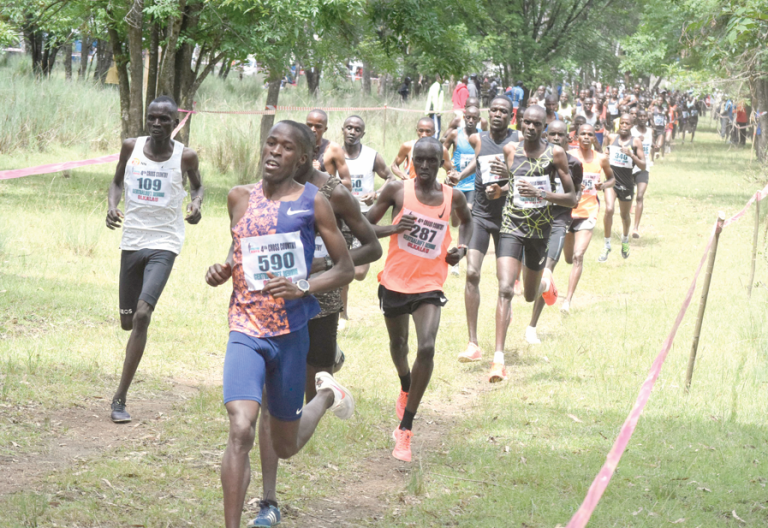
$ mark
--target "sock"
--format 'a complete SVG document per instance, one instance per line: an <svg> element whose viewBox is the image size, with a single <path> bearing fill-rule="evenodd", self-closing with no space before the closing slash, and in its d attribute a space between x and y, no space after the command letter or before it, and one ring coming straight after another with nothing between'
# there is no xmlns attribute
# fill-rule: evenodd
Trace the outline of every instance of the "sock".
<svg viewBox="0 0 768 528"><path fill-rule="evenodd" d="M611 248L611 244L610 240L612 239L608 238L605 238L605 247L607 248Z"/></svg>
<svg viewBox="0 0 768 528"><path fill-rule="evenodd" d="M408 430L412 430L413 421L415 414L406 409L405 408L403 418L400 425L400 429Z"/></svg>
<svg viewBox="0 0 768 528"><path fill-rule="evenodd" d="M549 290L550 286L550 280L547 278L542 278L537 294L539 296L540 296L545 292Z"/></svg>
<svg viewBox="0 0 768 528"><path fill-rule="evenodd" d="M277 508L278 507L278 503L276 500L268 499L267 500L263 500L263 502L269 505L271 505Z"/></svg>
<svg viewBox="0 0 768 528"><path fill-rule="evenodd" d="M503 365L505 364L505 360L504 353L503 351L495 351L494 356L493 363L497 363Z"/></svg>
<svg viewBox="0 0 768 528"><path fill-rule="evenodd" d="M409 392L411 381L411 375L410 371L407 375L403 376L399 376L401 384L401 388L403 392Z"/></svg>
<svg viewBox="0 0 768 528"><path fill-rule="evenodd" d="M623 235L621 241L622 239L622 243L628 243L629 241L629 236L625 235Z"/></svg>

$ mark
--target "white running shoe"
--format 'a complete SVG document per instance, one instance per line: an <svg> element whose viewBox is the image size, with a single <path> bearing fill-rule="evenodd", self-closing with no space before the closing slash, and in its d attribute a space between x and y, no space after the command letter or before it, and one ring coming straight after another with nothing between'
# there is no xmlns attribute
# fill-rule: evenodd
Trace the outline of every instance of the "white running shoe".
<svg viewBox="0 0 768 528"><path fill-rule="evenodd" d="M460 271L459 264L455 264L457 265L452 266L450 270L451 275L458 276L460 275Z"/></svg>
<svg viewBox="0 0 768 528"><path fill-rule="evenodd" d="M561 305L560 312L565 315L570 315L570 305L568 301L566 299Z"/></svg>
<svg viewBox="0 0 768 528"><path fill-rule="evenodd" d="M537 336L537 332L535 327L527 326L525 336L526 341L530 344L540 344L541 342Z"/></svg>
<svg viewBox="0 0 768 528"><path fill-rule="evenodd" d="M318 392L324 389L332 389L334 396L334 402L329 409L339 418L345 420L349 418L353 415L355 407L355 403L350 391L337 382L328 372L318 372L316 375L316 388Z"/></svg>
<svg viewBox="0 0 768 528"><path fill-rule="evenodd" d="M338 321L337 330L337 332L342 332L346 329L348 322L348 320L344 318L340 317Z"/></svg>

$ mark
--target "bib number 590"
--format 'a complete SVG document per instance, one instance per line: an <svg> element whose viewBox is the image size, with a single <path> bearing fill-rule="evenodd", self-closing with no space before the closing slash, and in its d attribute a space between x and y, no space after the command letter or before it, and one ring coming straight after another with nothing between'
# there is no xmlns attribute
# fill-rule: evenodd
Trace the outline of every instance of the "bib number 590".
<svg viewBox="0 0 768 528"><path fill-rule="evenodd" d="M275 253L269 256L263 255L258 256L258 267L261 272L278 271L284 268L293 268L295 263L295 258L292 252L288 252L284 254Z"/></svg>

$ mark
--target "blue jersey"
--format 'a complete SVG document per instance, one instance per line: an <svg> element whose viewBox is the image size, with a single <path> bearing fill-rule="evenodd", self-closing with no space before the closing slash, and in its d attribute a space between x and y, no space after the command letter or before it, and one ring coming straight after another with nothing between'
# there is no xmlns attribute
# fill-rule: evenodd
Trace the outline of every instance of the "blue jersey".
<svg viewBox="0 0 768 528"><path fill-rule="evenodd" d="M454 169L460 173L475 159L475 152L469 141L464 128L462 126L458 131L453 157L453 161ZM460 181L454 188L465 192L474 190L474 184L475 172ZM479 134L480 129L476 128Z"/></svg>

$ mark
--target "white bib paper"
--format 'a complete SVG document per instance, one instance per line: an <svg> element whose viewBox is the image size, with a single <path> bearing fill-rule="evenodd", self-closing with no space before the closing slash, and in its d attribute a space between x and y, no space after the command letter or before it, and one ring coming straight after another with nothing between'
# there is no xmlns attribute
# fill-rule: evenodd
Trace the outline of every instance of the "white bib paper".
<svg viewBox="0 0 768 528"><path fill-rule="evenodd" d="M584 172L582 182L584 186L584 190L582 192L583 195L591 195L593 196L597 194L597 191L595 186L600 180L600 173L592 173Z"/></svg>
<svg viewBox="0 0 768 528"><path fill-rule="evenodd" d="M373 182L366 182L366 178L365 175L351 175L352 190L352 194L356 197L362 196L369 193L373 192L373 185L369 185Z"/></svg>
<svg viewBox="0 0 768 528"><path fill-rule="evenodd" d="M474 160L475 156L474 154L460 154L459 165L459 172L463 171L470 163Z"/></svg>
<svg viewBox="0 0 768 528"><path fill-rule="evenodd" d="M539 190L550 191L550 181L548 176L544 175L545 176L529 177L516 177L515 181L513 197L513 203L516 207L524 209L539 208L547 207L548 203L547 200L540 198L538 195L533 197L524 197L519 194L519 188L517 184L525 180Z"/></svg>
<svg viewBox="0 0 768 528"><path fill-rule="evenodd" d="M478 157L478 164L480 171L482 184L489 184L507 180L495 174L491 173L490 161L494 159L504 162L503 155L501 154L497 154L493 155L484 155Z"/></svg>
<svg viewBox="0 0 768 528"><path fill-rule="evenodd" d="M609 151L610 149L610 165L617 167L628 168L633 168L633 160L626 154L621 151L622 147L615 145L611 145Z"/></svg>
<svg viewBox="0 0 768 528"><path fill-rule="evenodd" d="M304 255L304 250L299 231L294 232L241 238L242 264L246 282L249 291L261 291L269 278L266 272L270 272L277 277L284 277L295 283L299 280L307 278L307 270Z"/></svg>
<svg viewBox="0 0 768 528"><path fill-rule="evenodd" d="M408 232L398 234L398 247L403 250L413 255L424 258L433 259L440 257L442 244L449 226L447 221L443 221L404 209L402 215L412 215L416 217L415 226ZM450 211L445 216L450 217Z"/></svg>
<svg viewBox="0 0 768 528"><path fill-rule="evenodd" d="M612 115L617 115L618 113L618 105L614 103L609 103L608 106L609 113Z"/></svg>
<svg viewBox="0 0 768 528"><path fill-rule="evenodd" d="M665 119L663 115L659 114L654 114L653 118L655 127L656 126L664 126L665 124Z"/></svg>
<svg viewBox="0 0 768 528"><path fill-rule="evenodd" d="M130 166L130 173L128 185L129 190L126 194L127 199L137 203L148 205L154 205L162 207L166 207L170 200L171 181L172 173L168 171L161 171L151 170L137 166Z"/></svg>

